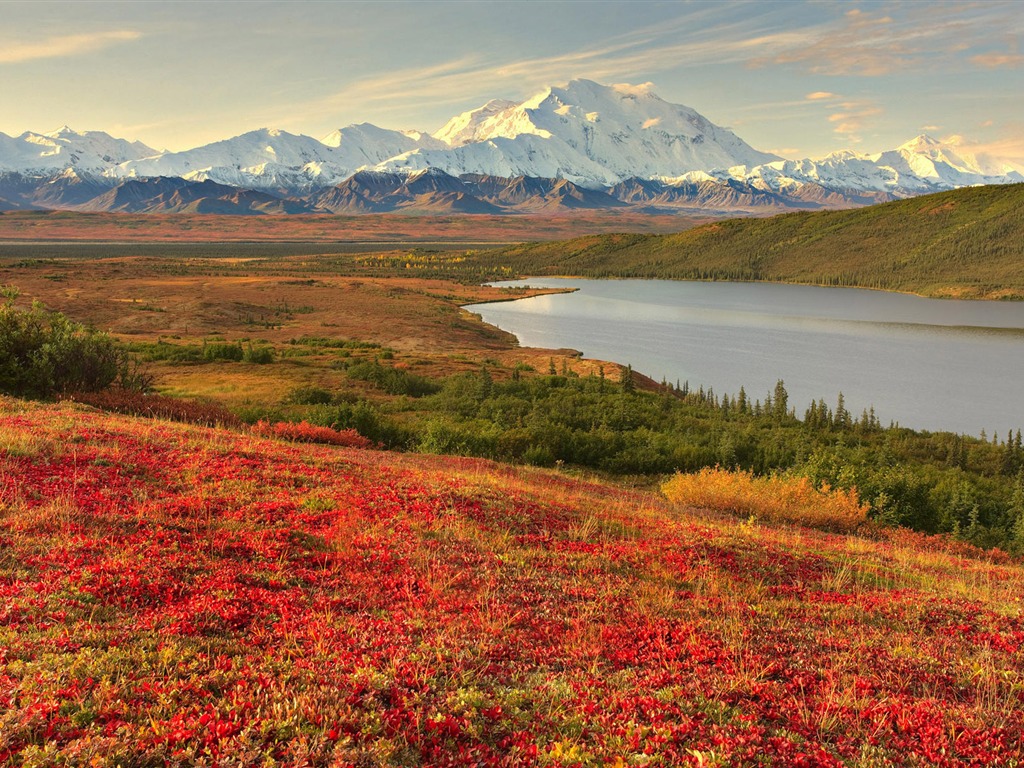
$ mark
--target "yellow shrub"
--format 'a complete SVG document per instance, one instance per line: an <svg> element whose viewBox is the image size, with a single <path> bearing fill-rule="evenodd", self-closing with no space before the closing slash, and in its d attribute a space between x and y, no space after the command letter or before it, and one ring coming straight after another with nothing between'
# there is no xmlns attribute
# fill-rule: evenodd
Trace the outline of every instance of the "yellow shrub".
<svg viewBox="0 0 1024 768"><path fill-rule="evenodd" d="M866 520L868 506L860 503L856 490L830 489L827 485L817 490L807 478L775 476L760 478L748 473L706 468L695 474L678 473L663 485L662 490L670 501L695 507L718 510L745 517L752 516L763 520L793 523L830 531L845 532L853 531Z"/></svg>

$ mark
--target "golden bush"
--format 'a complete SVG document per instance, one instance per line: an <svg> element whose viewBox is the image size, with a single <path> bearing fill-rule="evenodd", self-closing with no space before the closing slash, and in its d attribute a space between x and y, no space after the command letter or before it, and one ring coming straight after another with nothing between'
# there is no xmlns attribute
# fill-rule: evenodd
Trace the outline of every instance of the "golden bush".
<svg viewBox="0 0 1024 768"><path fill-rule="evenodd" d="M756 477L750 472L724 470L716 467L704 469L694 474L678 473L662 486L663 493L670 501L694 507L717 510L741 516L776 522L787 522L837 532L851 532L867 521L868 506L860 502L856 489L833 489L826 485L816 489L808 478L780 476Z"/></svg>

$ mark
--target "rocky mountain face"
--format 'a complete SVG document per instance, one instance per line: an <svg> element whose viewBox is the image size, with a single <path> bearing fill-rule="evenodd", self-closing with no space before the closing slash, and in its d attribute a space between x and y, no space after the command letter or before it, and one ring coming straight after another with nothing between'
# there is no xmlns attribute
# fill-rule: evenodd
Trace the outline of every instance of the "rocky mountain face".
<svg viewBox="0 0 1024 768"><path fill-rule="evenodd" d="M920 136L890 151L872 154L841 151L819 159L788 160L760 151L688 107L663 101L648 86L606 85L576 79L562 87L550 87L521 103L495 99L453 118L435 134L391 130L364 123L340 129L321 139L266 128L182 152L162 152L97 131L77 132L66 127L49 134L0 135L0 210L63 209L88 211L270 213L362 213L396 211L483 213L552 213L577 209L632 208L653 212L703 211L723 213L849 207L966 186L1024 181L1019 166L965 150L965 143Z"/></svg>

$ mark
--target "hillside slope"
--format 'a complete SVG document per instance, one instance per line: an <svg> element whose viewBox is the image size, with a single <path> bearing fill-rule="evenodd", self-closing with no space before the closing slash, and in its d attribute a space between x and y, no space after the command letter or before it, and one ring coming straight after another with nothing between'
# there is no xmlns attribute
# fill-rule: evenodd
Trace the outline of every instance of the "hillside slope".
<svg viewBox="0 0 1024 768"><path fill-rule="evenodd" d="M292 445L224 431L105 415L75 405L41 406L0 399L0 763L123 765L220 763L334 765L1017 765L1024 754L1023 570L937 551L911 536L879 542L719 518L673 507L659 497L478 461Z"/></svg>
<svg viewBox="0 0 1024 768"><path fill-rule="evenodd" d="M867 287L914 292L928 295L979 298L1024 297L1024 184L962 189L853 210L786 214L765 219L738 219L722 221L671 235L598 235L562 242L523 245L478 256L479 261L507 266L519 274L664 278L757 280Z"/></svg>

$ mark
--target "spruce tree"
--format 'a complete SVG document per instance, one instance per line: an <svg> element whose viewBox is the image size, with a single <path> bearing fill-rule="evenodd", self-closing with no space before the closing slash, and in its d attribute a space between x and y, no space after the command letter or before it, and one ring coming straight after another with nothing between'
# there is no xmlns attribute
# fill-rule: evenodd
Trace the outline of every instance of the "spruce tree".
<svg viewBox="0 0 1024 768"><path fill-rule="evenodd" d="M846 429L850 427L851 423L851 417L849 412L845 406L844 394L840 391L838 395L836 408L834 416L834 422L837 428Z"/></svg>
<svg viewBox="0 0 1024 768"><path fill-rule="evenodd" d="M628 364L626 368L623 372L621 381L623 390L624 392L631 393L635 391L635 385L633 379L633 370L631 364Z"/></svg>
<svg viewBox="0 0 1024 768"><path fill-rule="evenodd" d="M781 421L785 419L788 414L788 394L785 388L783 380L779 379L776 384L774 390L774 413L776 420Z"/></svg>

